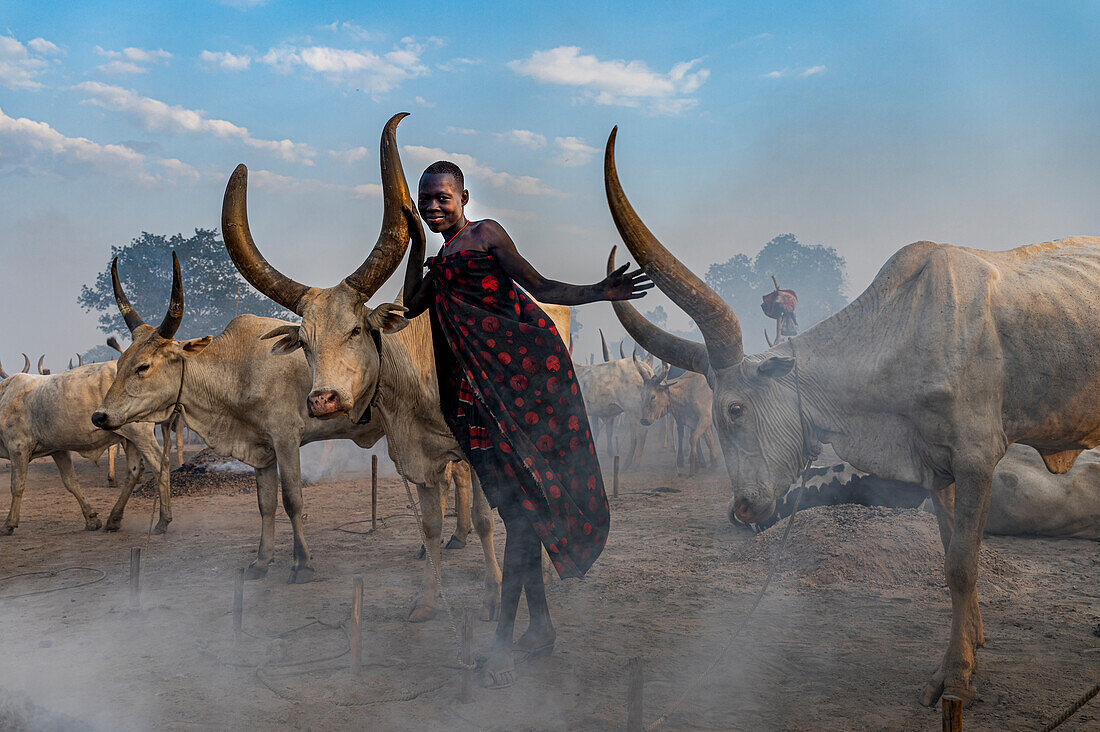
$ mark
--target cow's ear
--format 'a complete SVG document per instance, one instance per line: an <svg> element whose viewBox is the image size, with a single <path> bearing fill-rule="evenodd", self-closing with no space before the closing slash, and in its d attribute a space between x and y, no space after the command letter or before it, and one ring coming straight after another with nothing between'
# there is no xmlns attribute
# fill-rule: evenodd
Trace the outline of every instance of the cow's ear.
<svg viewBox="0 0 1100 732"><path fill-rule="evenodd" d="M409 324L409 320L403 315L408 311L404 306L394 303L383 303L366 314L366 322L369 328L386 333L395 333L403 329Z"/></svg>
<svg viewBox="0 0 1100 732"><path fill-rule="evenodd" d="M183 341L179 344L186 355L194 355L201 352L210 344L213 338L210 334L202 337Z"/></svg>
<svg viewBox="0 0 1100 732"><path fill-rule="evenodd" d="M274 355L286 355L292 353L302 347L300 336L300 326L296 325L284 325L276 328L262 335L259 339L263 340L275 338L279 338L269 351Z"/></svg>
<svg viewBox="0 0 1100 732"><path fill-rule="evenodd" d="M763 361L757 368L757 373L761 376L775 379L786 375L793 369L795 362L794 358L783 356L773 356Z"/></svg>

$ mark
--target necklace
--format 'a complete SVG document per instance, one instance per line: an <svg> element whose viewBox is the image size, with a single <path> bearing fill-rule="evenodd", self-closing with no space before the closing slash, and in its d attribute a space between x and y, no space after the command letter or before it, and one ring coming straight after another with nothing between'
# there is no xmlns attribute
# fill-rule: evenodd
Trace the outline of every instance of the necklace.
<svg viewBox="0 0 1100 732"><path fill-rule="evenodd" d="M469 224L469 219L460 230L453 236L445 242L444 247L445 248L452 242L456 239Z"/></svg>

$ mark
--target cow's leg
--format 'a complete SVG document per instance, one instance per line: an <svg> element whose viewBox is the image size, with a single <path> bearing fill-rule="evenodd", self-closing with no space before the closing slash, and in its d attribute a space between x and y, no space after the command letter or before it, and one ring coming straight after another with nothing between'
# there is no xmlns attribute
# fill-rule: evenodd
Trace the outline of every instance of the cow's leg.
<svg viewBox="0 0 1100 732"><path fill-rule="evenodd" d="M245 579L253 580L265 577L274 555L275 514L278 501L278 477L276 463L255 470L258 504L261 516L261 536L256 559L250 564L245 574Z"/></svg>
<svg viewBox="0 0 1100 732"><path fill-rule="evenodd" d="M456 530L446 544L446 549L460 549L465 547L472 528L472 488L471 469L467 463L455 461L450 467L451 479L454 489L454 506L457 519Z"/></svg>
<svg viewBox="0 0 1100 732"><path fill-rule="evenodd" d="M79 505L85 521L85 528L89 531L97 531L102 525L97 513L87 502L80 489L69 452L61 451L51 455L60 474L64 486L74 497Z"/></svg>
<svg viewBox="0 0 1100 732"><path fill-rule="evenodd" d="M640 460L644 452L648 429L636 422L632 427L631 446L624 469L629 469L636 460Z"/></svg>
<svg viewBox="0 0 1100 732"><path fill-rule="evenodd" d="M677 467L683 467L684 463L684 453L683 449L684 443L684 427L682 423L678 421L675 421L675 429L677 440Z"/></svg>
<svg viewBox="0 0 1100 732"><path fill-rule="evenodd" d="M482 606L478 615L481 620L488 621L496 619L499 615L502 573L495 554L494 537L494 526L492 512L476 475L472 475L472 494L473 524L481 543L485 562L485 579Z"/></svg>
<svg viewBox="0 0 1100 732"><path fill-rule="evenodd" d="M712 429L709 427L703 432L703 437L707 443L712 467L716 466L717 458L715 448L715 442Z"/></svg>
<svg viewBox="0 0 1100 732"><path fill-rule="evenodd" d="M443 521L443 494L448 488L446 482L442 482L441 487L417 485L421 514L423 537L426 544L429 561L425 562L425 576L424 589L421 595L416 601L408 619L412 622L424 622L435 616L435 604L439 590L433 566L441 572L441 540Z"/></svg>
<svg viewBox="0 0 1100 732"><path fill-rule="evenodd" d="M275 447L282 492L284 509L292 525L293 536L294 556L288 583L295 584L307 583L313 580L316 573L311 562L311 555L304 535L303 522L304 501L301 487L300 454L300 436L295 435L293 440L281 444L277 440Z"/></svg>
<svg viewBox="0 0 1100 732"><path fill-rule="evenodd" d="M984 645L984 632L977 601L976 582L980 544L989 507L992 485L992 469L984 470L956 470L956 485L954 525L945 555L945 574L952 601L952 617L951 636L943 662L922 694L921 702L926 705L932 705L944 691L948 691L963 698L973 698L974 694L971 679L975 666L975 649Z"/></svg>
<svg viewBox="0 0 1100 732"><path fill-rule="evenodd" d="M608 455L613 458L614 455L614 443L613 445L614 428L617 417L612 417L607 423L608 428L607 431L607 445Z"/></svg>
<svg viewBox="0 0 1100 732"><path fill-rule="evenodd" d="M116 450L116 445L113 444L107 447L108 467L108 474L107 479L110 486L116 486L116 468L115 464Z"/></svg>
<svg viewBox="0 0 1100 732"><path fill-rule="evenodd" d="M174 422L176 444L177 466L182 466L184 461L183 460L183 426L181 422L181 418L177 416Z"/></svg>
<svg viewBox="0 0 1100 732"><path fill-rule="evenodd" d="M954 528L955 483L953 483L942 489L933 489L930 493L931 499L938 524L942 543L945 553L945 559L948 552Z"/></svg>
<svg viewBox="0 0 1100 732"><path fill-rule="evenodd" d="M172 521L170 487L170 469L162 471L163 453L156 440L154 428L153 434L139 431L129 431L124 443L127 457L127 468L130 473L130 479L136 484L142 469L142 463L157 475L157 487L160 504L159 509L159 519L153 531L158 534L166 533L168 525ZM121 501L121 507L118 501L108 521L108 529L110 531L116 508L118 512L117 519L121 521L125 501ZM131 426L125 426L122 430L129 430ZM125 498L129 498L128 492Z"/></svg>
<svg viewBox="0 0 1100 732"><path fill-rule="evenodd" d="M125 508L144 470L144 462L136 445L129 441L119 443L124 447L127 461L127 478L111 511L104 530L108 532L119 531ZM158 490L159 488L159 473L158 475Z"/></svg>
<svg viewBox="0 0 1100 732"><path fill-rule="evenodd" d="M11 465L11 503L8 516L0 532L5 535L11 535L19 522L20 506L25 484L26 476L30 460L30 451L14 450L9 448L9 457Z"/></svg>

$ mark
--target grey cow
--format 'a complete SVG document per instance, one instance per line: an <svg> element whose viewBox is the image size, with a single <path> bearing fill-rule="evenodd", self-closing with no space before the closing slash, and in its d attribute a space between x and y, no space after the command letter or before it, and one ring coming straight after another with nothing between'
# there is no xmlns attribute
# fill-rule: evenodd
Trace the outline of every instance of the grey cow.
<svg viewBox="0 0 1100 732"><path fill-rule="evenodd" d="M1082 450L1100 445L1100 237L1074 237L996 253L923 241L904 247L885 264L868 288L841 312L762 354L745 355L738 318L721 298L667 250L645 226L624 196L615 167L613 131L605 155L605 185L611 214L628 249L666 295L691 316L702 332L705 345L677 338L616 303L620 319L638 342L664 360L705 375L714 392L714 416L733 491L731 510L740 520L751 522L771 514L776 501L805 466L819 441L831 443L840 457L861 470L886 478L921 484L932 493L945 552L945 573L952 601L951 637L941 664L920 696L923 704L933 704L944 691L971 698L976 649L985 643L976 589L978 553L990 503L994 470L1012 442L1036 447L1050 473L1066 473Z"/></svg>

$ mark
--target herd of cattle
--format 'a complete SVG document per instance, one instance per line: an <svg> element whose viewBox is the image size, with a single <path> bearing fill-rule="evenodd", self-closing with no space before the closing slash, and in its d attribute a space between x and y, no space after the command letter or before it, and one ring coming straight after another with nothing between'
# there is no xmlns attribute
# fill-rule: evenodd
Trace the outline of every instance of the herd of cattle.
<svg viewBox="0 0 1100 732"><path fill-rule="evenodd" d="M974 584L982 531L1100 538L1100 455L1086 451L1100 443L1100 328L1100 239L1076 238L994 253L923 242L904 248L886 264L867 290L841 313L755 357L744 354L737 315L649 232L624 196L615 167L613 131L604 158L609 209L625 244L663 292L695 319L705 343L691 342L656 328L626 302L613 303L622 326L650 356L612 359L604 342L602 363L575 365L593 427L604 434L609 455L616 451L615 422L630 430L624 469L641 459L648 431L664 416L676 426L678 463L691 473L725 464L733 491L728 518L762 529L790 511L793 485L808 470L803 506L842 502L916 506L930 498L939 522L954 615L950 645L922 700L931 704L945 688L966 696L983 633ZM104 528L117 531L129 496L145 467L158 475L159 533L172 521L169 475L154 429L177 418L219 455L235 458L255 469L261 524L259 547L246 577L263 578L271 562L278 491L292 526L294 551L290 582L307 582L316 574L302 522L300 446L314 441L348 439L367 449L384 436L398 474L418 488L427 550L439 567L444 508L452 485L482 543L485 565L482 618L495 618L501 589L490 508L441 415L428 315L406 320L399 302L366 305L400 264L411 238L424 236L401 165L395 137L400 114L387 123L380 142L384 211L380 237L362 265L333 288L309 287L281 274L264 259L250 233L246 209L247 169L240 165L228 181L221 223L227 249L238 270L257 290L303 318L301 324L241 314L216 336L176 341L185 310L180 264L173 255L171 302L159 326L148 325L130 304L112 264L115 299L133 340L116 361L84 365L56 374L0 371L0 455L11 462L11 505L2 533L16 529L28 463L39 456L51 456L92 531L102 524L79 490L69 453L95 459L117 444L126 450L128 475ZM425 563L422 591L409 617L414 622L432 618L439 591L431 564ZM569 308L545 305L564 339L570 336Z"/></svg>

